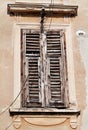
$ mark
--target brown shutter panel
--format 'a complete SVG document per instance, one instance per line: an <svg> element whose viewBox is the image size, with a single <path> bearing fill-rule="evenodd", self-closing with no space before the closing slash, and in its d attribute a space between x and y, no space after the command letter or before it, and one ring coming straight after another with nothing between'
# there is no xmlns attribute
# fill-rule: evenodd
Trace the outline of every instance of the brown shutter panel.
<svg viewBox="0 0 88 130"><path fill-rule="evenodd" d="M29 93L29 99L27 103L27 107L37 107L41 106L41 97L39 96L41 96L40 92L42 91L40 90L41 88L39 80L39 71L38 66L39 58L32 57L34 58L28 58L28 69L29 77L28 81Z"/></svg>
<svg viewBox="0 0 88 130"><path fill-rule="evenodd" d="M39 33L38 31L34 31L25 29L25 30L22 31L25 32L25 39L24 37L25 41L24 40L25 48L25 72L26 78L28 74L29 75L28 80L25 87L25 91L23 93L25 94L25 98L23 100L25 99L25 107L41 107L41 91L40 76L40 59L39 61L40 57L40 48L39 37Z"/></svg>
<svg viewBox="0 0 88 130"><path fill-rule="evenodd" d="M48 31L45 33L40 35L38 31L36 31L28 29L23 29L22 32L22 68L21 66L22 72L22 80L23 84L24 82L29 74L29 76L28 79L24 87L22 95L22 106L25 107L39 107L50 107L62 108L66 107L66 105L67 97L64 95L68 95L66 93L67 84L66 79L67 81L66 74L66 57L64 43L64 34L63 30L56 31L52 30L53 31Z"/></svg>
<svg viewBox="0 0 88 130"><path fill-rule="evenodd" d="M48 88L49 91L48 92L49 97L48 98L48 106L51 107L56 107L60 108L65 107L64 100L64 90L63 92L64 82L65 82L63 76L64 78L64 68L63 53L64 49L63 51L63 44L65 43L61 42L61 37L62 37L61 33L61 29L60 31L48 31L47 34L46 39L47 37L47 54L48 58L50 61L50 78L49 80L50 84L48 86L49 90Z"/></svg>

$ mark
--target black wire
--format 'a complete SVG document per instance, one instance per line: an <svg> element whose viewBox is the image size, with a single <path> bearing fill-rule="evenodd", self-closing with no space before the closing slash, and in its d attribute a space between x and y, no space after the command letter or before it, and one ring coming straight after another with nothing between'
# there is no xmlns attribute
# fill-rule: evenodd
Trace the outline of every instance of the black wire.
<svg viewBox="0 0 88 130"><path fill-rule="evenodd" d="M43 26L46 13L45 14L45 10L46 9L42 8L41 13L41 23L40 21L41 25L40 29L41 27L40 32L43 33L44 31L44 27Z"/></svg>
<svg viewBox="0 0 88 130"><path fill-rule="evenodd" d="M52 22L52 15L54 2L55 1L51 0L51 4L52 8L50 8L51 10L51 17L49 26L48 30L49 32Z"/></svg>
<svg viewBox="0 0 88 130"><path fill-rule="evenodd" d="M15 99L13 101L4 111L0 113L0 116L6 112L8 109L9 111L9 109L15 102L20 95L23 90L24 87L28 79L29 75L28 75L24 83L23 82L23 87L22 88ZM7 130L8 130L14 122L18 117L18 114L13 121L4 129ZM52 20L52 14L51 14L51 18L48 31L49 31L51 26ZM55 4L53 2L53 0L51 0L51 5ZM51 13L52 13L53 9L53 6L52 9Z"/></svg>
<svg viewBox="0 0 88 130"><path fill-rule="evenodd" d="M9 110L9 109L15 102L20 95L23 90L24 87L28 79L29 76L29 74L23 84L23 86L17 96L13 101L5 110L0 113L0 116L3 114L8 110Z"/></svg>

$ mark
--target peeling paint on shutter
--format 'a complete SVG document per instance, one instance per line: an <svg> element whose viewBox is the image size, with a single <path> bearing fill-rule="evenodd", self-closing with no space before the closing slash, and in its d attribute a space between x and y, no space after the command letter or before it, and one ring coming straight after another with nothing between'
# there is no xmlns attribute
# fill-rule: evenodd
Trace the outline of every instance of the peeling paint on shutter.
<svg viewBox="0 0 88 130"><path fill-rule="evenodd" d="M37 107L41 106L41 103L40 100L41 102L40 97L41 99L40 94L40 90L41 92L40 88L39 75L38 66L38 62L39 58L32 57L34 58L28 58L28 69L29 77L28 81L29 91L29 102L27 102L27 107Z"/></svg>
<svg viewBox="0 0 88 130"><path fill-rule="evenodd" d="M64 45L64 34L63 30L59 30L57 31L53 30L51 31L47 31L43 33L39 33L39 31L36 31L28 29L24 29L21 31L23 31L22 35L23 39L22 51L23 55L23 66L22 64L23 70L23 77L22 79L26 80L27 75L29 75L28 81L26 82L22 95L22 106L25 107L29 107L33 108L33 107L37 108L41 107L46 108L44 107L57 108L62 108L66 107L65 98L66 89L67 85L66 80L66 57Z"/></svg>
<svg viewBox="0 0 88 130"><path fill-rule="evenodd" d="M64 107L63 92L62 93L63 87L63 82L64 70L64 66L63 68L64 64L63 60L62 56L63 58L62 52L63 54L62 50L63 52L62 48L63 49L62 45L63 43L61 41L61 33L60 35L61 30L59 31L48 31L47 34L47 56L49 57L50 61L50 80L49 78L50 82L48 94L50 96L48 97L49 99L49 106L52 107L58 107L56 108Z"/></svg>
<svg viewBox="0 0 88 130"><path fill-rule="evenodd" d="M40 68L39 66L40 62L39 64L40 52L40 48L39 37L39 33L38 31L34 31L25 29L26 30L22 30L25 32L25 40L26 38L24 45L25 43L25 58L27 59L26 61L27 63L25 64L27 64L26 68L27 72L27 75L29 75L28 82L27 80L25 91L26 91L25 93L26 101L25 101L26 103L26 107L41 107L41 87L39 75L40 75Z"/></svg>
<svg viewBox="0 0 88 130"><path fill-rule="evenodd" d="M39 40L40 36L38 31L26 30L26 56L30 57L28 56L33 57L39 57L40 55L40 45Z"/></svg>
<svg viewBox="0 0 88 130"><path fill-rule="evenodd" d="M48 32L47 33L47 53L48 57L60 57L61 55L61 46L60 35L60 31L50 31Z"/></svg>

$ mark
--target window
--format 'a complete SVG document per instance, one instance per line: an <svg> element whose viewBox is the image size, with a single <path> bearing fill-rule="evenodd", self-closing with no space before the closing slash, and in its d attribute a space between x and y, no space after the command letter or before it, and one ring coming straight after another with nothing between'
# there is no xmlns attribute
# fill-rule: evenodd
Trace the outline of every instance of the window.
<svg viewBox="0 0 88 130"><path fill-rule="evenodd" d="M71 24L68 22L65 23L65 21L58 23L58 21L55 21L50 28L52 30L49 30L49 24L47 21L44 25L44 30L47 30L43 33L40 33L39 28L40 30L40 25L36 20L37 16L40 16L40 12L43 6L45 8L47 17L48 17L52 16L49 14L50 10L48 9L52 6L45 5L34 5L30 3L28 6L28 4L22 5L24 4L8 4L8 13L10 16L25 16L27 17L32 16L36 15L34 22L31 23L31 17L28 21L26 18L25 20L21 17L19 17L19 21L15 24L14 25L13 29L14 35L13 33L14 51L14 99L17 99L13 106L10 110L10 114L12 115L19 114L26 114L32 112L32 114L34 114L33 112L45 112L57 112L61 114L78 114L79 110L74 110L74 108L77 108L77 105L75 89L74 66L73 57L71 30ZM53 16L51 17L65 17L63 16L70 17L77 16L77 10L78 6L70 6L66 5L62 6L56 4L53 9L54 9ZM51 109L29 109L30 108L49 108ZM69 107L68 109L54 109L54 111L51 108L66 108ZM31 6L36 8L35 10L31 10ZM26 82L25 87L24 84L25 80ZM26 20L29 22L27 24ZM21 21L26 21L23 23ZM21 95L21 90L23 90ZM21 34L21 38L20 40L20 36ZM19 1L21 0L16 0ZM61 9L62 11L59 10Z"/></svg>
<svg viewBox="0 0 88 130"><path fill-rule="evenodd" d="M22 84L23 89L22 96L22 104L21 102L22 107L31 108L64 108L68 107L68 96L66 90L67 92L67 75L66 52L65 38L65 34L64 30L60 29L56 30L52 29L53 30L47 30L43 33L41 33L37 30L26 29L22 29L21 32L21 76L21 80L23 84L27 77L28 77L27 81L24 87Z"/></svg>

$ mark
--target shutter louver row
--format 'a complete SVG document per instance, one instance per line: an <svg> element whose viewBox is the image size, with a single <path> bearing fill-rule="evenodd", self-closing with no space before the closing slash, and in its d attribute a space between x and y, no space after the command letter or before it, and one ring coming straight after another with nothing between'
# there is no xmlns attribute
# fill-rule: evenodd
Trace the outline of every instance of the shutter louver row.
<svg viewBox="0 0 88 130"><path fill-rule="evenodd" d="M47 36L46 34L47 40L47 53L49 57L57 57L61 56L61 46L60 35L60 31L58 32L54 31L56 32L52 31L47 32Z"/></svg>
<svg viewBox="0 0 88 130"><path fill-rule="evenodd" d="M34 31L36 32L33 31L29 31L29 33L27 30L26 37L26 56L29 56L36 57L34 56L39 57L40 55L40 49L39 36L40 38L39 32Z"/></svg>

